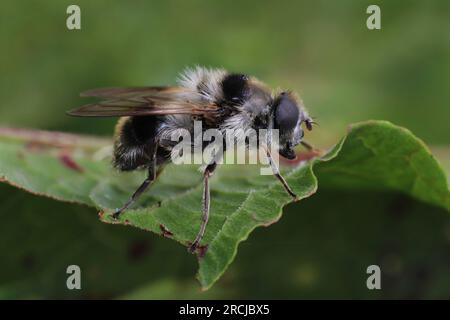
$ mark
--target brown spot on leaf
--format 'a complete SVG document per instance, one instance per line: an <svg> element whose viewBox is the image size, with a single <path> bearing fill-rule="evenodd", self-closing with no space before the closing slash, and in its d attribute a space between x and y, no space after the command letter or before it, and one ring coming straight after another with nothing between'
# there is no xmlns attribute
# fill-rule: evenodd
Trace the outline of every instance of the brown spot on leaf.
<svg viewBox="0 0 450 320"><path fill-rule="evenodd" d="M313 151L303 152L298 154L297 157L298 161L307 161L322 155L324 153L320 150L311 150Z"/></svg>
<svg viewBox="0 0 450 320"><path fill-rule="evenodd" d="M38 153L46 151L48 148L49 150L49 146L38 141L35 141L31 140L26 143L24 147L27 152L34 153Z"/></svg>
<svg viewBox="0 0 450 320"><path fill-rule="evenodd" d="M206 253L208 249L208 245L199 245L197 248L198 257L201 258L203 258Z"/></svg>
<svg viewBox="0 0 450 320"><path fill-rule="evenodd" d="M100 219L103 219L105 212L102 210L98 212L98 215Z"/></svg>
<svg viewBox="0 0 450 320"><path fill-rule="evenodd" d="M159 227L160 225L160 229L162 232L162 236L168 238L173 236L173 233L168 230L164 225L160 224Z"/></svg>
<svg viewBox="0 0 450 320"><path fill-rule="evenodd" d="M59 155L59 159L62 164L66 167L70 169L81 173L82 171L83 173L83 168L78 164L75 161L70 155L66 153L63 153Z"/></svg>
<svg viewBox="0 0 450 320"><path fill-rule="evenodd" d="M127 254L130 261L137 261L142 259L150 253L150 245L148 241L146 240L138 240L133 242L129 245Z"/></svg>
<svg viewBox="0 0 450 320"><path fill-rule="evenodd" d="M34 130L19 128L0 127L0 135L3 137L11 137L25 142L29 142L31 149L37 147L37 150L42 150L42 148L71 148L75 147L95 150L103 146L108 145L112 142L110 140L91 136L86 136L66 133L38 130Z"/></svg>
<svg viewBox="0 0 450 320"><path fill-rule="evenodd" d="M289 160L283 157L280 157L280 163L289 166L295 166L304 161L308 161L313 159L322 155L324 153L320 150L315 149L310 151L305 152L301 152L296 154L296 158L292 160Z"/></svg>

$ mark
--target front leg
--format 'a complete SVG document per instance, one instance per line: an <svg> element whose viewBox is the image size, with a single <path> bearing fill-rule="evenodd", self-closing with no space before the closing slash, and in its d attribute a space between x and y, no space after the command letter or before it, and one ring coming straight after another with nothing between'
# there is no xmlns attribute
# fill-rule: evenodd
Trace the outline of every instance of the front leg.
<svg viewBox="0 0 450 320"><path fill-rule="evenodd" d="M273 120L272 116L269 120L268 130L266 138L266 144L264 148L266 152L267 158L271 167L273 173L282 184L287 193L292 197L295 202L297 200L297 196L292 190L289 186L286 181L281 175L279 171L279 169L277 165L273 160L270 151L273 147L272 140Z"/></svg>
<svg viewBox="0 0 450 320"><path fill-rule="evenodd" d="M273 160L269 151L267 150L266 152L268 160L272 169L272 171L273 173L282 184L287 193L291 196L295 202L297 200L297 196L292 190L283 177L279 172L279 169L277 165Z"/></svg>

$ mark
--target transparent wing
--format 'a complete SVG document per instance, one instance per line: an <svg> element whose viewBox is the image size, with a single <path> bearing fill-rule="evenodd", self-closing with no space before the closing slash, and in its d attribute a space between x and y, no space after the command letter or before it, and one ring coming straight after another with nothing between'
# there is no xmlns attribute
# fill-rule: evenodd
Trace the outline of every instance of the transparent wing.
<svg viewBox="0 0 450 320"><path fill-rule="evenodd" d="M132 87L128 88L103 88L90 90L82 93L81 96L89 96L103 98L107 100L96 103L87 104L68 112L68 115L86 117L109 117L132 116L164 115L175 114L181 114L204 115L210 117L217 112L218 107L213 104L203 102L199 94L180 87Z"/></svg>

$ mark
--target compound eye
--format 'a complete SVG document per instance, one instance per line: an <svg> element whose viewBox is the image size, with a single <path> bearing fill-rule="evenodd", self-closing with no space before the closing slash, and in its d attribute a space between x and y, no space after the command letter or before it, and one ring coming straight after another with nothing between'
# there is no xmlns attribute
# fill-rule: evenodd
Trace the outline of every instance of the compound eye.
<svg viewBox="0 0 450 320"><path fill-rule="evenodd" d="M291 130L295 128L298 122L299 116L299 109L295 101L286 94L281 94L277 104L275 106L275 124L278 129L283 130Z"/></svg>

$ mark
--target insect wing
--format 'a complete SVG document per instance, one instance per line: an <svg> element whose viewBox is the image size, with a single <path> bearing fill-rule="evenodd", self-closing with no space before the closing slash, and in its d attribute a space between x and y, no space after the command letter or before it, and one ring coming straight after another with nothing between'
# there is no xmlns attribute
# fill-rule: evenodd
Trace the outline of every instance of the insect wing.
<svg viewBox="0 0 450 320"><path fill-rule="evenodd" d="M175 114L210 115L217 111L217 106L202 100L198 93L191 92L184 88L178 87L133 87L131 88L105 88L95 89L82 93L82 96L93 96L109 99L96 103L88 104L72 110L67 113L70 115L84 117L109 117L132 116L165 115Z"/></svg>

